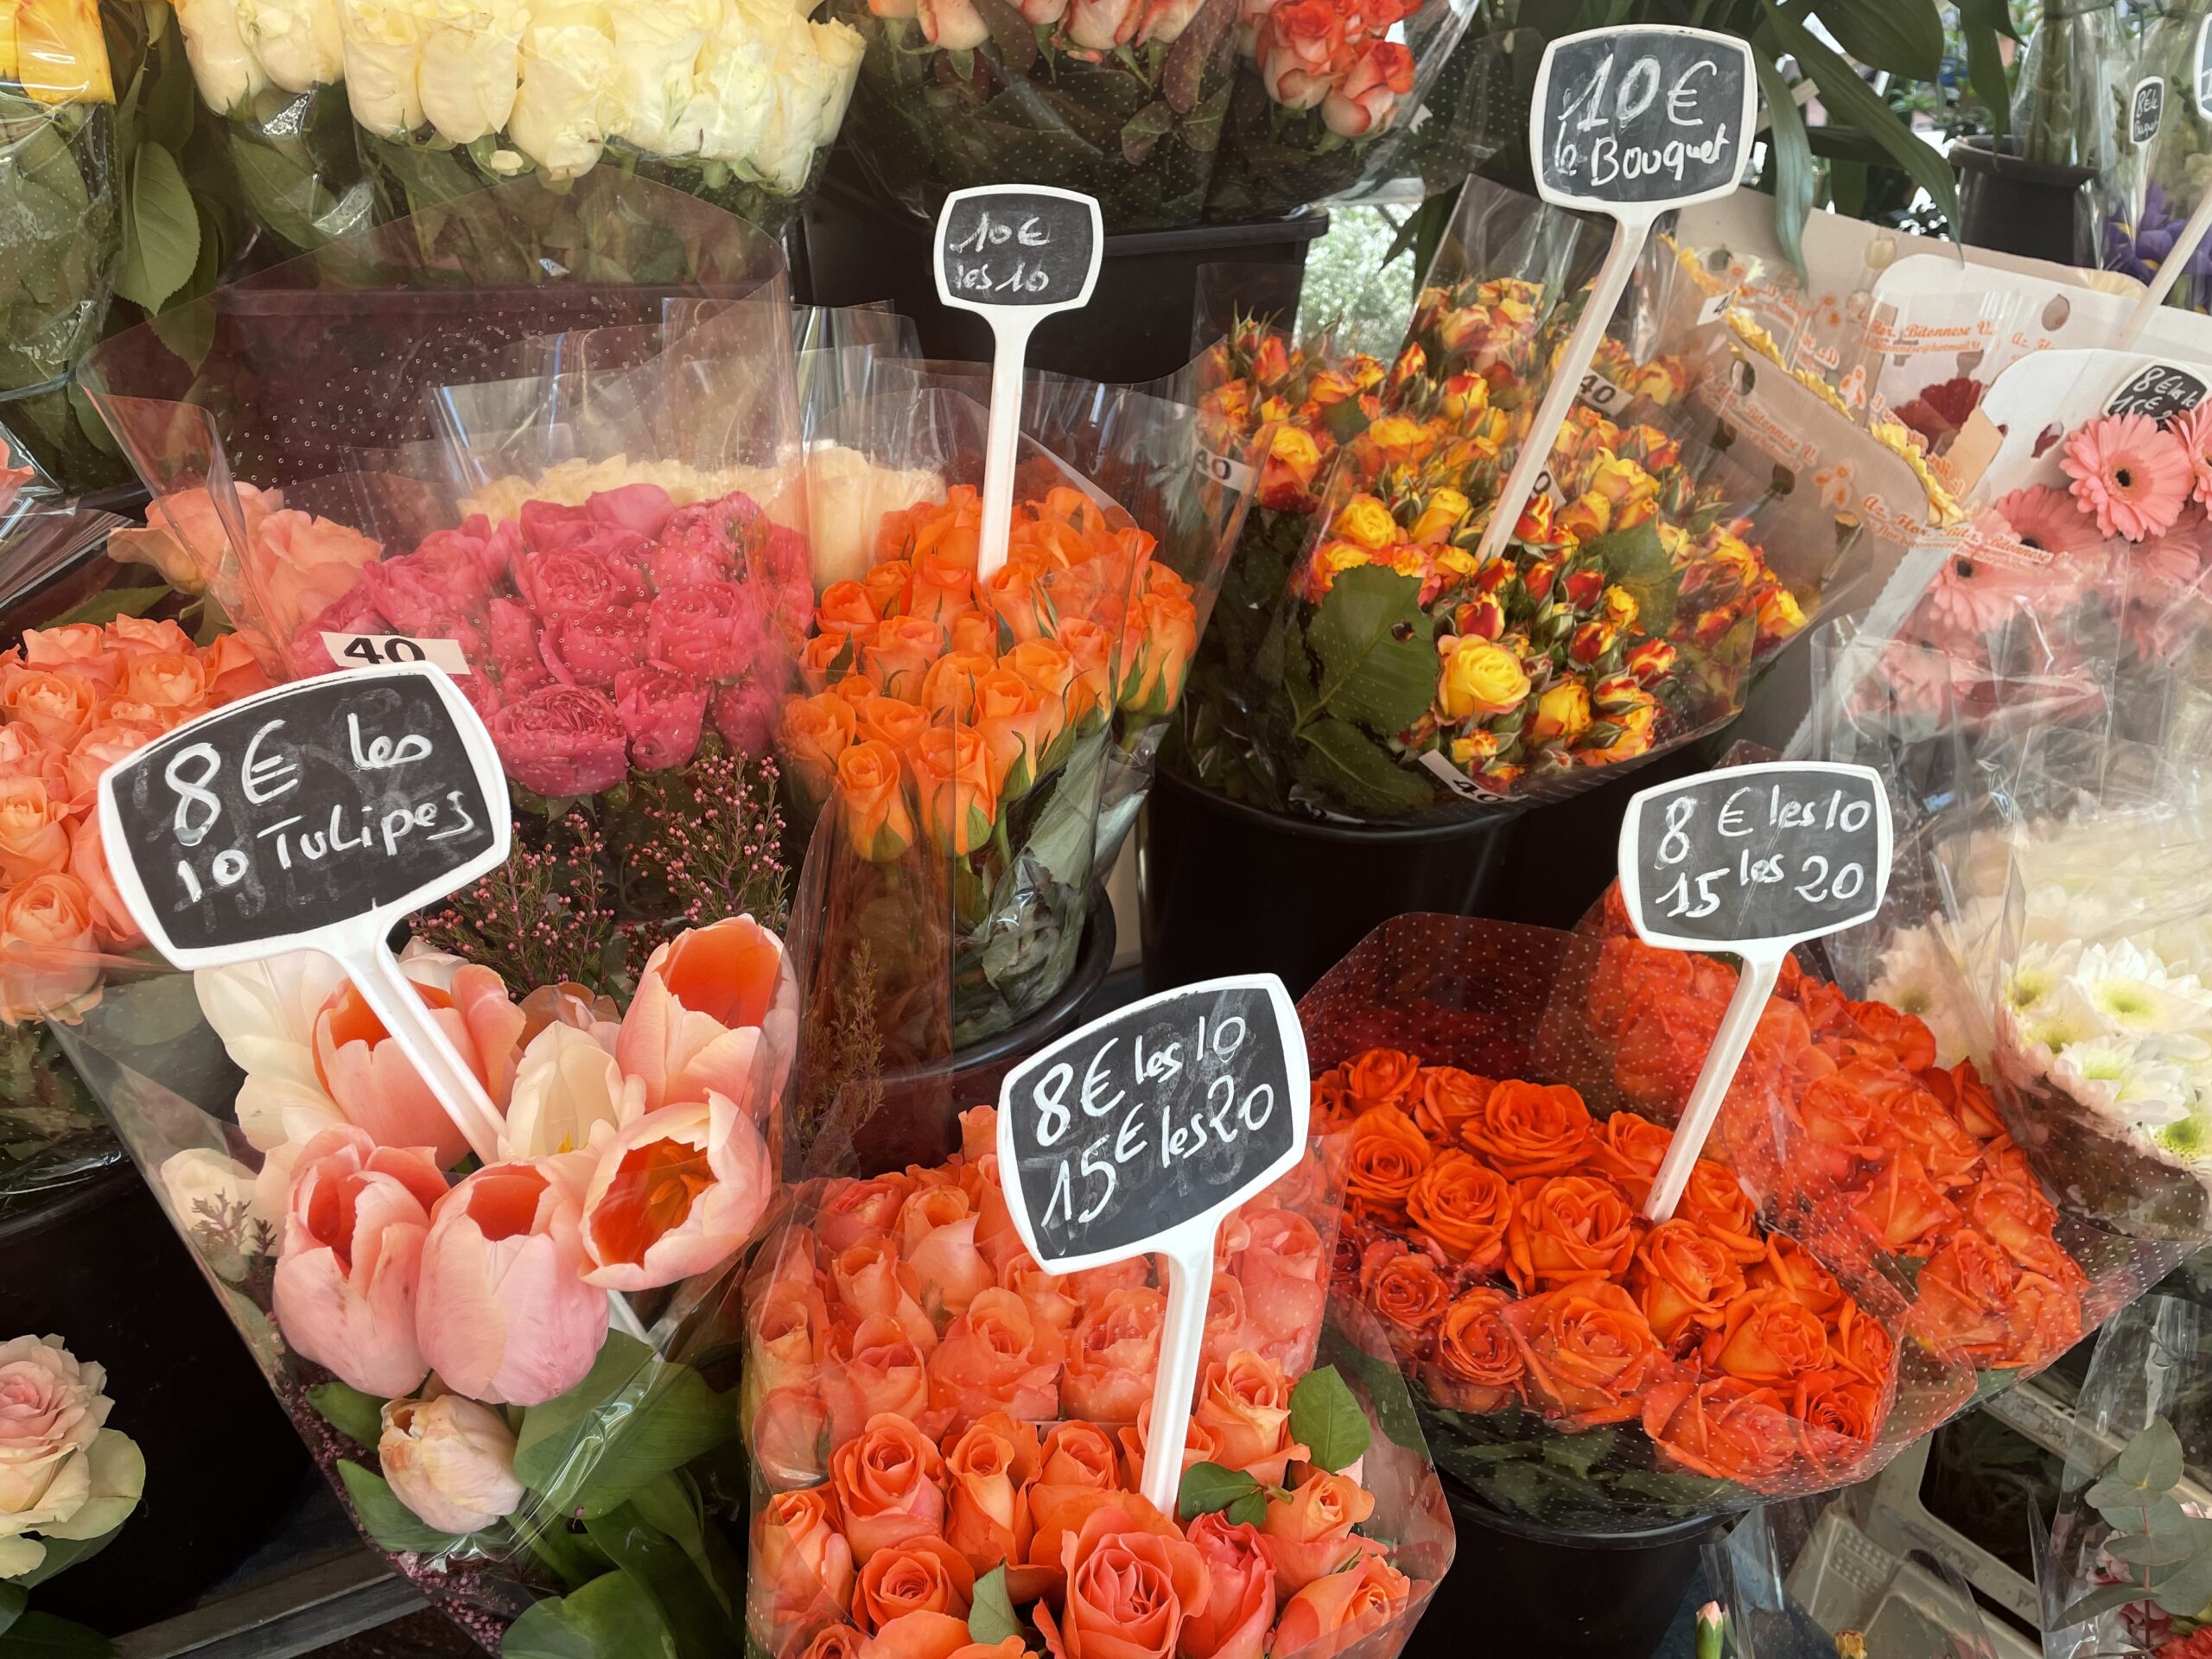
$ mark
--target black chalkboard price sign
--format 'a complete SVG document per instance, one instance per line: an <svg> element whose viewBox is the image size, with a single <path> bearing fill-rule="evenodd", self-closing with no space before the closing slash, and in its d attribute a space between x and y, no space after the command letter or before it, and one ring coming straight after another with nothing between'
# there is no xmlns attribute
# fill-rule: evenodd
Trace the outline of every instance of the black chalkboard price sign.
<svg viewBox="0 0 2212 1659"><path fill-rule="evenodd" d="M2151 75L2139 80L2132 93L2129 105L2129 136L2131 143L2139 148L2149 143L2157 137L2162 120L2165 84L2164 75Z"/></svg>
<svg viewBox="0 0 2212 1659"><path fill-rule="evenodd" d="M1283 982L1269 975L1208 981L1154 996L1102 1018L1020 1064L1002 1083L996 1147L1007 1205L1025 1245L1047 1271L1064 1274L1148 1255L1166 1258L1167 1296L1141 1491L1158 1508L1172 1513L1204 1333L1217 1231L1226 1215L1293 1169L1305 1152L1312 1098L1303 1033Z"/></svg>
<svg viewBox="0 0 2212 1659"><path fill-rule="evenodd" d="M994 186L962 190L949 196L940 214L936 240L939 294L944 303L965 308L1006 306L1056 311L1082 306L1089 301L1103 254L1102 221L1097 201L1081 194L1041 186Z"/></svg>
<svg viewBox="0 0 2212 1659"><path fill-rule="evenodd" d="M1623 209L1651 212L1716 198L1735 189L1749 154L1758 92L1751 49L1742 40L1700 30L1653 25L1594 30L1560 38L1548 48L1532 98L1537 117L1530 138L1540 194L1558 204L1624 215Z"/></svg>
<svg viewBox="0 0 2212 1659"><path fill-rule="evenodd" d="M308 948L336 958L389 1033L398 1041L480 1159L496 1160L500 1121L480 1083L432 1020L391 954L386 936L406 913L464 886L505 861L510 846L509 802L504 772L485 724L441 669L412 664L329 675L275 688L201 716L117 763L100 778L99 808L103 845L124 905L157 950L179 968L219 967Z"/></svg>
<svg viewBox="0 0 2212 1659"><path fill-rule="evenodd" d="M2212 389L2201 373L2169 363L2149 363L2129 375L2107 403L2106 414L2141 414L2150 416L2163 427L2178 416L2196 408Z"/></svg>

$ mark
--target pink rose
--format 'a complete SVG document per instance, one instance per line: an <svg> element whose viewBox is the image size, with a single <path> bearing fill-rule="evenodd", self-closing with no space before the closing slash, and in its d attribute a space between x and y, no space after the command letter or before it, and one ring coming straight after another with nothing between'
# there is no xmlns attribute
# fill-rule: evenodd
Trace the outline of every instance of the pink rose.
<svg viewBox="0 0 2212 1659"><path fill-rule="evenodd" d="M372 633L394 632L393 624L378 607L366 585L358 585L313 616L290 635L290 656L302 675L333 672L337 666L321 638L323 632Z"/></svg>
<svg viewBox="0 0 2212 1659"><path fill-rule="evenodd" d="M536 616L520 601L502 596L491 601L487 627L491 665L506 694L513 696L550 682L553 677L543 653L540 628Z"/></svg>
<svg viewBox="0 0 2212 1659"><path fill-rule="evenodd" d="M605 529L594 529L576 543L518 555L513 563L513 580L524 599L544 623L580 612L638 603L650 597L639 561L645 548L639 537Z"/></svg>
<svg viewBox="0 0 2212 1659"><path fill-rule="evenodd" d="M565 613L548 625L546 636L551 645L550 659L557 676L601 690L612 690L619 673L644 663L647 624L642 606L581 608Z"/></svg>
<svg viewBox="0 0 2212 1659"><path fill-rule="evenodd" d="M1208 1568L1210 1595L1205 1605L1189 1608L1177 1648L1183 1659L1260 1659L1275 1614L1274 1573L1257 1529L1248 1523L1231 1525L1217 1511L1197 1516L1185 1535Z"/></svg>
<svg viewBox="0 0 2212 1659"><path fill-rule="evenodd" d="M651 658L704 682L734 679L753 664L762 646L762 620L758 604L742 584L727 581L692 583L664 588L652 602L646 651Z"/></svg>
<svg viewBox="0 0 2212 1659"><path fill-rule="evenodd" d="M378 1147L365 1131L349 1125L322 1131L308 1142L296 1162L271 1300L278 1327L292 1348L359 1391L386 1399L411 1393L429 1369L416 1340L415 1307L421 1255L432 1208L447 1190L435 1156L425 1148Z"/></svg>
<svg viewBox="0 0 2212 1659"><path fill-rule="evenodd" d="M613 682L617 712L629 737L631 764L640 771L660 770L686 765L696 754L708 702L706 688L683 674L658 664L649 663L620 670Z"/></svg>
<svg viewBox="0 0 2212 1659"><path fill-rule="evenodd" d="M68 871L83 884L92 903L92 915L99 945L103 950L128 952L147 943L123 900L104 855L97 813L88 813L79 818L72 834Z"/></svg>
<svg viewBox="0 0 2212 1659"><path fill-rule="evenodd" d="M666 1106L639 1119L594 1148L598 1161L583 1203L582 1236L590 1265L586 1279L605 1288L627 1292L655 1288L721 1266L748 1242L773 1190L773 1171L766 1146L749 1117L726 1096L710 1091L703 1101Z"/></svg>
<svg viewBox="0 0 2212 1659"><path fill-rule="evenodd" d="M518 537L510 524L495 529L480 514L458 529L436 531L425 537L413 553L365 566L361 581L378 610L403 632L420 637L456 637L453 631L461 623L480 630L486 616L492 589L505 572Z"/></svg>
<svg viewBox="0 0 2212 1659"><path fill-rule="evenodd" d="M491 1165L468 1176L440 1199L423 1248L416 1328L423 1357L448 1386L478 1401L528 1406L542 1403L575 1386L589 1370L607 1333L607 1297L586 1281L575 1159L589 1168L589 1154L569 1154L566 1158Z"/></svg>
<svg viewBox="0 0 2212 1659"><path fill-rule="evenodd" d="M524 502L519 511L518 527L526 549L535 552L569 546L591 534L594 527L593 518L584 506L535 499Z"/></svg>
<svg viewBox="0 0 2212 1659"><path fill-rule="evenodd" d="M639 482L593 493L585 503L585 510L594 523L633 534L651 542L661 536L677 506L667 492L658 485Z"/></svg>
<svg viewBox="0 0 2212 1659"><path fill-rule="evenodd" d="M642 1078L652 1107L698 1101L716 1091L763 1119L789 1071L797 1039L797 988L778 936L744 916L689 931L653 950L616 1039L615 1058L626 1077Z"/></svg>
<svg viewBox="0 0 2212 1659"><path fill-rule="evenodd" d="M490 722L493 737L511 779L542 796L556 798L596 794L623 782L627 773L627 740L616 709L604 693L582 687L555 684L535 689L506 703Z"/></svg>
<svg viewBox="0 0 2212 1659"><path fill-rule="evenodd" d="M659 537L662 550L707 564L713 564L729 575L741 575L749 569L753 556L762 549L774 529L757 504L742 492L734 492L714 501L677 508L664 526Z"/></svg>
<svg viewBox="0 0 2212 1659"><path fill-rule="evenodd" d="M716 731L733 747L747 754L768 753L781 701L774 685L757 676L740 683L717 687L712 700L712 715Z"/></svg>

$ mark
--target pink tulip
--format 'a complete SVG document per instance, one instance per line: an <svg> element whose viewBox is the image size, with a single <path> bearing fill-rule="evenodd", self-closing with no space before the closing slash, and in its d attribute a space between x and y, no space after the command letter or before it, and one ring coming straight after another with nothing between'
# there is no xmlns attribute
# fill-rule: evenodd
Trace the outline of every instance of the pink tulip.
<svg viewBox="0 0 2212 1659"><path fill-rule="evenodd" d="M773 1182L767 1147L751 1120L726 1096L711 1092L705 1102L664 1106L602 1141L583 1208L583 1243L592 1265L585 1276L589 1283L626 1293L656 1287L719 1267L743 1247L765 1211Z"/></svg>
<svg viewBox="0 0 2212 1659"><path fill-rule="evenodd" d="M363 1393L388 1399L412 1392L429 1370L415 1333L418 1273L431 1210L447 1192L444 1179L430 1150L378 1146L366 1131L348 1124L321 1132L303 1147L296 1164L273 1288L273 1308L279 1328L292 1349Z"/></svg>
<svg viewBox="0 0 2212 1659"><path fill-rule="evenodd" d="M570 1157L492 1165L467 1177L439 1201L423 1250L415 1326L423 1355L448 1388L485 1402L536 1405L568 1390L589 1371L609 1323L607 1296L581 1277L587 1267L580 1230L582 1184L592 1160Z"/></svg>
<svg viewBox="0 0 2212 1659"><path fill-rule="evenodd" d="M319 1080L348 1122L365 1129L378 1146L428 1146L442 1168L455 1163L469 1150L466 1139L398 1045L348 981L327 1001L315 1020L313 1039ZM446 964L435 958L412 958L403 964L433 1018L445 1031L497 1104L505 1109L526 1019L509 999L499 975L472 963L453 969L448 987L435 982Z"/></svg>
<svg viewBox="0 0 2212 1659"><path fill-rule="evenodd" d="M778 936L745 915L688 931L653 951L616 1039L615 1058L625 1077L643 1078L652 1108L702 1102L712 1090L763 1120L788 1071L797 1032L797 990Z"/></svg>

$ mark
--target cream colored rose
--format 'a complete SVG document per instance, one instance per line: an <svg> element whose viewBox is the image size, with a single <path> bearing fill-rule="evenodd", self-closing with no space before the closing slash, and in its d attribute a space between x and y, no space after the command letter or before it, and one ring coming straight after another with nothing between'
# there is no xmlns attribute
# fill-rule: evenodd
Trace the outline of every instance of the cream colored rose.
<svg viewBox="0 0 2212 1659"><path fill-rule="evenodd" d="M582 1028L556 1022L539 1033L525 1048L518 1062L499 1147L502 1159L522 1160L578 1150L589 1146L594 1125L617 1129L644 1113L645 1088L642 1079L625 1079L608 1046Z"/></svg>
<svg viewBox="0 0 2212 1659"><path fill-rule="evenodd" d="M382 1471L396 1496L427 1526L452 1534L470 1534L519 1508L525 1491L512 1471L517 1440L499 1413L471 1399L450 1394L423 1401L397 1400L383 1406L378 1452Z"/></svg>
<svg viewBox="0 0 2212 1659"><path fill-rule="evenodd" d="M104 1392L106 1374L99 1365L74 1358L58 1338L23 1336L0 1344L0 1578L17 1575L35 1567L44 1555L44 1546L23 1536L35 1531L47 1540L83 1540L99 1537L123 1522L143 1491L143 1459L127 1436L103 1426L113 1406Z"/></svg>
<svg viewBox="0 0 2212 1659"><path fill-rule="evenodd" d="M417 80L423 42L424 18L411 0L339 0L348 99L356 123L377 135L400 137L421 125L424 118Z"/></svg>
<svg viewBox="0 0 2212 1659"><path fill-rule="evenodd" d="M607 136L624 124L611 22L607 6L585 2L536 10L522 41L522 79L509 124L509 136L514 146L555 181L581 176L598 162Z"/></svg>
<svg viewBox="0 0 2212 1659"><path fill-rule="evenodd" d="M861 579L873 563L875 531L886 513L925 501L942 501L944 487L941 476L925 469L900 469L876 466L859 451L827 442L810 447L807 457L807 498L813 579L817 592L836 582Z"/></svg>
<svg viewBox="0 0 2212 1659"><path fill-rule="evenodd" d="M243 37L270 82L295 94L344 78L344 42L336 0L237 0L237 16Z"/></svg>
<svg viewBox="0 0 2212 1659"><path fill-rule="evenodd" d="M697 90L682 118L685 130L698 133L697 152L708 159L748 168L766 134L776 103L772 43L742 14L733 10L702 52L697 73Z"/></svg>
<svg viewBox="0 0 2212 1659"><path fill-rule="evenodd" d="M187 55L202 99L213 109L227 113L240 108L267 84L267 78L244 36L235 0L175 0L175 14L186 41Z"/></svg>
<svg viewBox="0 0 2212 1659"><path fill-rule="evenodd" d="M697 154L702 134L685 118L697 90L697 64L718 20L719 7L714 0L630 0L616 7L612 22L619 68L618 91L626 118L617 136L640 150L655 156L678 156Z"/></svg>
<svg viewBox="0 0 2212 1659"><path fill-rule="evenodd" d="M529 21L528 9L518 0L433 0L427 11L417 82L423 114L442 137L456 146L467 144L505 127L513 109L518 87L521 38Z"/></svg>
<svg viewBox="0 0 2212 1659"><path fill-rule="evenodd" d="M864 48L861 35L849 24L835 22L824 23L803 22L779 36L772 74L778 101L752 162L756 172L774 188L794 193L804 184L816 154L834 141L855 80Z"/></svg>

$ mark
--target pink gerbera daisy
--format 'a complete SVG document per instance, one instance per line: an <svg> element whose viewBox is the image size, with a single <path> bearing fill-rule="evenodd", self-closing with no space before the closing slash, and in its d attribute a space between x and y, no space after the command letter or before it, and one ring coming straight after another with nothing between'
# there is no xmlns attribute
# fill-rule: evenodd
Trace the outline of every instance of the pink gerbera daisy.
<svg viewBox="0 0 2212 1659"><path fill-rule="evenodd" d="M2012 492L1995 501L1994 509L2015 538L2029 548L2059 555L2087 551L2100 546L2102 538L2087 512L2076 505L2067 492L2047 486L2033 486Z"/></svg>
<svg viewBox="0 0 2212 1659"><path fill-rule="evenodd" d="M2189 454L2180 440L2143 414L2107 415L2084 425L2068 438L2061 459L2062 468L2073 481L2070 493L2094 516L2101 531L2138 543L2171 526L2195 484Z"/></svg>
<svg viewBox="0 0 2212 1659"><path fill-rule="evenodd" d="M2191 468L2194 499L2201 504L2212 505L2212 400L2206 401L2176 419L2169 430L2176 436L2188 455Z"/></svg>
<svg viewBox="0 0 2212 1659"><path fill-rule="evenodd" d="M1927 588L1919 618L1925 624L1940 625L1946 632L1983 635L1997 632L2009 621L2037 584L2032 575L1986 556L1987 550L1967 542L1943 559ZM2001 535L2001 528L1990 525L1989 529Z"/></svg>

